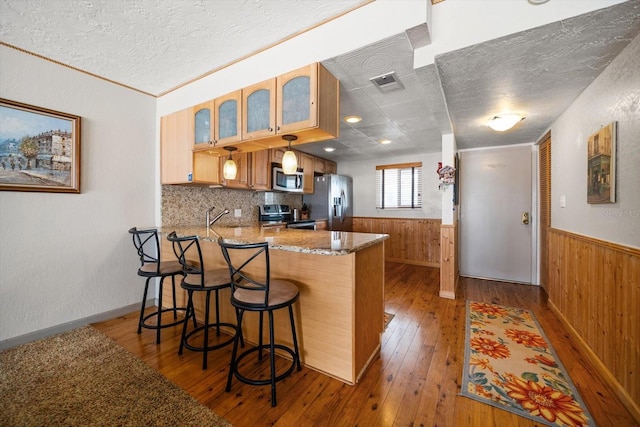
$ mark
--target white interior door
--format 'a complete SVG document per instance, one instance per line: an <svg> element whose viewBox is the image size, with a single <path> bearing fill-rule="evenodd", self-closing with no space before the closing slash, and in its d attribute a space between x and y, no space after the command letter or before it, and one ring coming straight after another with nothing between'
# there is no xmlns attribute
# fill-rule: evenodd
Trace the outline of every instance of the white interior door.
<svg viewBox="0 0 640 427"><path fill-rule="evenodd" d="M461 246L460 259L460 274L464 276L527 283L532 283L532 223L531 218L532 208L532 150L530 146L513 147L460 152L460 242ZM523 224L522 217L524 212L529 215L529 224Z"/></svg>

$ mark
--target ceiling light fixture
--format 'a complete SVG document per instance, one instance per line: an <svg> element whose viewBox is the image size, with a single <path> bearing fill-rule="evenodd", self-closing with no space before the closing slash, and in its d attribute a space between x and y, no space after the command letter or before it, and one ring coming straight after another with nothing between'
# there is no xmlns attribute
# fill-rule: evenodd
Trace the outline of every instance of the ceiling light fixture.
<svg viewBox="0 0 640 427"><path fill-rule="evenodd" d="M353 115L349 115L351 116L345 116L343 120L348 123L354 124L359 122L362 121L362 117Z"/></svg>
<svg viewBox="0 0 640 427"><path fill-rule="evenodd" d="M549 1L550 0L528 0L529 3L533 5L538 5L543 4Z"/></svg>
<svg viewBox="0 0 640 427"><path fill-rule="evenodd" d="M379 140L379 143L383 145L386 145L391 143L392 141L388 139L383 139Z"/></svg>
<svg viewBox="0 0 640 427"><path fill-rule="evenodd" d="M487 126L491 127L494 131L505 131L511 129L516 124L525 118L517 114L502 114L495 116L488 121Z"/></svg>
<svg viewBox="0 0 640 427"><path fill-rule="evenodd" d="M332 152L335 151L335 148L331 147L326 147L325 146L324 151L328 152Z"/></svg>
<svg viewBox="0 0 640 427"><path fill-rule="evenodd" d="M223 177L228 180L235 180L237 173L237 167L236 163L232 160L232 152L238 149L235 147L222 147L229 152L229 158L225 162L223 166Z"/></svg>
<svg viewBox="0 0 640 427"><path fill-rule="evenodd" d="M295 154L291 149L291 142L296 140L299 138L295 135L284 135L281 137L289 143L288 149L284 154L282 160L282 167L284 174L294 174L297 170L297 158Z"/></svg>

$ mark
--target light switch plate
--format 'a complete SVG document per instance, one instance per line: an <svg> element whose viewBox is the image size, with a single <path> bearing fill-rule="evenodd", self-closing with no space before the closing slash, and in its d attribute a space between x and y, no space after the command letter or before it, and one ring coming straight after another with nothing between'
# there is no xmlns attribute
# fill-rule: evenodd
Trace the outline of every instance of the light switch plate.
<svg viewBox="0 0 640 427"><path fill-rule="evenodd" d="M566 199L565 195L561 195L560 198L560 206L561 208L565 208L566 206Z"/></svg>
<svg viewBox="0 0 640 427"><path fill-rule="evenodd" d="M234 212L234 216L237 217L241 217L241 209L235 209Z"/></svg>

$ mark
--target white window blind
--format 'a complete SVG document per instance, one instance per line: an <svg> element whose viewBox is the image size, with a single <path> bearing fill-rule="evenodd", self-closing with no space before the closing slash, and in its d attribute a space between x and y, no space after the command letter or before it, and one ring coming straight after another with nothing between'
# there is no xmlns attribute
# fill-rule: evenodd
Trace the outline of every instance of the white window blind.
<svg viewBox="0 0 640 427"><path fill-rule="evenodd" d="M422 208L422 162L411 163L376 166L376 208L381 209L416 208Z"/></svg>

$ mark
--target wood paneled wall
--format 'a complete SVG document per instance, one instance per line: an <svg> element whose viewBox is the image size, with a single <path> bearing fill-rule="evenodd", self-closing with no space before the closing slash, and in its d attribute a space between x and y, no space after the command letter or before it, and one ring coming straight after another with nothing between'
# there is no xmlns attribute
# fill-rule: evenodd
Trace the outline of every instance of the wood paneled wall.
<svg viewBox="0 0 640 427"><path fill-rule="evenodd" d="M440 231L441 219L381 218L376 217L353 217L353 232L389 234L390 238L385 243L385 257L387 261L435 267L440 267Z"/></svg>
<svg viewBox="0 0 640 427"><path fill-rule="evenodd" d="M455 299L455 293L459 276L459 258L458 254L459 244L458 236L459 229L457 220L454 225L441 225L441 258L442 260L440 270L440 287L439 296L444 298Z"/></svg>
<svg viewBox="0 0 640 427"><path fill-rule="evenodd" d="M549 229L549 271L548 284L549 304L556 314L564 321L619 396L640 423L640 254L640 250L554 229Z"/></svg>

